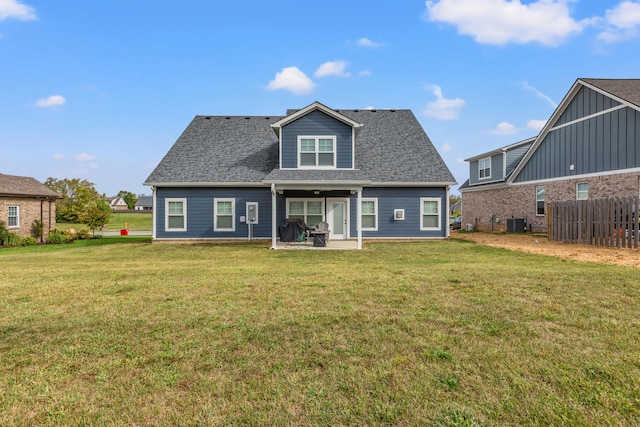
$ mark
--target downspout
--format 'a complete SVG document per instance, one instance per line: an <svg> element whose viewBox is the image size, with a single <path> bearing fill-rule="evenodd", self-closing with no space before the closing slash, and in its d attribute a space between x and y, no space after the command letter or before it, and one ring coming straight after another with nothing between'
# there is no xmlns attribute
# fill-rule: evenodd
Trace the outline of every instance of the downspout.
<svg viewBox="0 0 640 427"><path fill-rule="evenodd" d="M40 222L44 225L43 206L44 200L41 200L40 207ZM44 230L43 228L42 231L40 238L40 242L42 243L43 242Z"/></svg>
<svg viewBox="0 0 640 427"><path fill-rule="evenodd" d="M156 216L158 211L156 201L156 188L157 187L153 186L151 187L152 193L152 241L156 239Z"/></svg>
<svg viewBox="0 0 640 427"><path fill-rule="evenodd" d="M362 189L357 189L357 200L356 213L357 235L357 249L362 250L362 226L361 211L361 207Z"/></svg>
<svg viewBox="0 0 640 427"><path fill-rule="evenodd" d="M276 227L276 216L277 212L276 203L276 190L275 183L271 184L272 207L272 244L271 249L276 249L277 247L276 236L277 232Z"/></svg>

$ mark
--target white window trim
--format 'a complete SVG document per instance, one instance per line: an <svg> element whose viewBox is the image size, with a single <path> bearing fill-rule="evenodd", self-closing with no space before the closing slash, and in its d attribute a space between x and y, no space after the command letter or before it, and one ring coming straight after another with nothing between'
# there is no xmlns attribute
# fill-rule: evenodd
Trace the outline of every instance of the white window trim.
<svg viewBox="0 0 640 427"><path fill-rule="evenodd" d="M544 186L537 186L535 187L536 195L536 204L535 206L536 216L545 216L546 214L546 206L542 207L544 212L541 215L538 211L538 204L540 201L545 202L545 190ZM542 193L543 197L542 200L538 200L538 189L542 187Z"/></svg>
<svg viewBox="0 0 640 427"><path fill-rule="evenodd" d="M214 198L214 231L231 232L235 231L235 198ZM231 211L232 220L232 224L231 228L218 228L216 224L217 224L217 206L218 202L231 202L232 212Z"/></svg>
<svg viewBox="0 0 640 427"><path fill-rule="evenodd" d="M442 213L441 198L428 197L426 198L420 198L420 219L419 217L420 225L420 231L438 231L442 229ZM423 218L425 214L424 209L424 201L433 201L437 202L438 214L438 222L437 220L438 226L436 227L423 227Z"/></svg>
<svg viewBox="0 0 640 427"><path fill-rule="evenodd" d="M330 135L298 135L297 144L297 167L300 169L337 169L337 140L336 136ZM333 139L333 166L317 166L319 150L318 149L318 139ZM316 165L314 166L305 165L301 165L301 143L302 139L314 139L315 143Z"/></svg>
<svg viewBox="0 0 640 427"><path fill-rule="evenodd" d="M320 201L321 203L322 221L326 221L326 217L325 200L324 198L286 198L286 217L289 218L290 216L290 202L295 201L301 202L305 202L304 205L304 220L307 225L307 216L309 215L307 207L307 202L311 201L315 202ZM313 215L318 215L316 214L310 214Z"/></svg>
<svg viewBox="0 0 640 427"><path fill-rule="evenodd" d="M165 232L183 232L187 231L187 198L165 198ZM184 228L169 228L169 202L182 202L183 204Z"/></svg>
<svg viewBox="0 0 640 427"><path fill-rule="evenodd" d="M361 219L361 224L363 223L362 218L362 216L366 215L362 213L362 203L365 202L373 202L374 206L374 213L372 214L366 214L367 216L373 215L375 220L375 225L371 228L372 227L367 228L363 226L362 227L362 231L378 231L378 219L379 215L378 206L378 198L362 198L361 201L360 211Z"/></svg>
<svg viewBox="0 0 640 427"><path fill-rule="evenodd" d="M7 228L15 229L20 228L20 206L16 205L10 205L9 207L8 205L7 218ZM9 215L9 209L10 209L15 207L16 211L16 216L15 214L16 221L16 225L9 225L10 221L9 220L12 216Z"/></svg>
<svg viewBox="0 0 640 427"><path fill-rule="evenodd" d="M588 182L577 182L576 185L576 200L588 200L589 187ZM580 197L579 185L581 184L586 184L587 188L586 193L586 197Z"/></svg>
<svg viewBox="0 0 640 427"><path fill-rule="evenodd" d="M479 159L478 162L478 179L481 180L490 179L492 174L492 170L491 157L484 157L486 158ZM481 168L480 163L486 161L487 161L489 166L488 169L489 171L487 176L481 177L480 173L482 172L480 171L488 168Z"/></svg>

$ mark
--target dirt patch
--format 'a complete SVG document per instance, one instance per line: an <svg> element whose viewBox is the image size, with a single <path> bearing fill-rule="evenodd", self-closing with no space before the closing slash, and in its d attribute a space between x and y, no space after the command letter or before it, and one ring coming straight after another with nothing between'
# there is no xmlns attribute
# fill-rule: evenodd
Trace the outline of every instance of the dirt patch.
<svg viewBox="0 0 640 427"><path fill-rule="evenodd" d="M592 262L640 268L640 249L627 249L609 248L586 245L578 245L561 243L549 241L546 236L537 234L494 233L478 232L468 233L457 231L451 231L451 237L471 241L484 245L537 254L552 256L564 259L586 262Z"/></svg>

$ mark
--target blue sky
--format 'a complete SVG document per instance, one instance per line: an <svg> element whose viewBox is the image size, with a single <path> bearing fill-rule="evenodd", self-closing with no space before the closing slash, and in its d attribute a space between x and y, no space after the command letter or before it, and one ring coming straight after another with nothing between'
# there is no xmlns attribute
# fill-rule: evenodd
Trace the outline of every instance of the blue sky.
<svg viewBox="0 0 640 427"><path fill-rule="evenodd" d="M460 184L467 180L468 168L462 159L536 135L577 78L640 78L640 0L564 0L512 1L500 0L366 1L196 1L88 1L0 0L0 173L46 178L85 178L95 183L97 190L110 196L121 190L151 194L143 182L195 115L283 115L287 108L301 108L317 100L334 109L411 108Z"/></svg>

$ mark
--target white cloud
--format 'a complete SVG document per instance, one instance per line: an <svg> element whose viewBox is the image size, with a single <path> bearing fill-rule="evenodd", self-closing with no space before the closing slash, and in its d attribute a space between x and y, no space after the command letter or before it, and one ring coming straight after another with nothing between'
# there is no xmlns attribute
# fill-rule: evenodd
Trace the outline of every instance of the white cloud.
<svg viewBox="0 0 640 427"><path fill-rule="evenodd" d="M544 45L554 46L563 42L570 35L581 32L587 22L577 22L571 17L567 3L572 0L539 0L523 4L518 0L440 0L438 1L426 1L427 12L425 17L430 21L447 23L456 26L460 34L472 36L476 42L483 44L504 45L511 43L524 44L534 42L538 42Z"/></svg>
<svg viewBox="0 0 640 427"><path fill-rule="evenodd" d="M598 36L599 41L612 42L634 38L638 33L640 26L640 2L624 1L612 9L608 9L605 14L604 22L605 28Z"/></svg>
<svg viewBox="0 0 640 427"><path fill-rule="evenodd" d="M452 147L451 144L447 143L444 143L441 147L441 151L443 152L447 152L451 151Z"/></svg>
<svg viewBox="0 0 640 427"><path fill-rule="evenodd" d="M30 6L21 3L17 0L0 0L0 21L6 19L30 20L34 20L38 19L34 8Z"/></svg>
<svg viewBox="0 0 640 427"><path fill-rule="evenodd" d="M66 103L66 99L63 96L59 95L53 95L46 98L37 100L35 104L36 106L41 107L52 107L64 105Z"/></svg>
<svg viewBox="0 0 640 427"><path fill-rule="evenodd" d="M528 82L522 82L521 84L523 88L533 93L540 98L546 100L554 109L558 107L558 104L549 97L534 87L528 84Z"/></svg>
<svg viewBox="0 0 640 427"><path fill-rule="evenodd" d="M433 92L437 99L437 100L429 103L427 107L423 112L423 115L442 120L454 120L458 118L460 111L467 103L461 98L449 99L444 98L441 88L438 86L433 86Z"/></svg>
<svg viewBox="0 0 640 427"><path fill-rule="evenodd" d="M536 120L532 119L527 122L527 128L540 132L545 125L546 125L547 121L545 120Z"/></svg>
<svg viewBox="0 0 640 427"><path fill-rule="evenodd" d="M372 75L372 72L368 70L362 70L364 71L360 71L359 74L360 77L364 77Z"/></svg>
<svg viewBox="0 0 640 427"><path fill-rule="evenodd" d="M51 158L54 160L62 160L64 157L64 155L58 152L56 153L54 153Z"/></svg>
<svg viewBox="0 0 640 427"><path fill-rule="evenodd" d="M319 78L331 76L342 77L348 77L350 74L344 71L348 65L347 61L339 60L335 61L330 61L322 64L316 71L314 75Z"/></svg>
<svg viewBox="0 0 640 427"><path fill-rule="evenodd" d="M376 108L373 106L367 106L363 109L366 110L373 110Z"/></svg>
<svg viewBox="0 0 640 427"><path fill-rule="evenodd" d="M381 43L375 42L373 41L368 38L364 37L356 41L356 45L362 47L372 48L376 48L383 47L385 43Z"/></svg>
<svg viewBox="0 0 640 427"><path fill-rule="evenodd" d="M507 122L500 122L492 132L493 134L500 135L512 135L518 132L517 128L514 125Z"/></svg>
<svg viewBox="0 0 640 427"><path fill-rule="evenodd" d="M80 153L75 156L75 159L82 162L94 160L96 158L95 155L90 154L85 152L81 153Z"/></svg>
<svg viewBox="0 0 640 427"><path fill-rule="evenodd" d="M284 67L280 72L277 72L275 78L267 84L267 89L272 90L277 90L282 89L287 90L294 94L299 95L311 93L316 84L303 72L296 66Z"/></svg>

